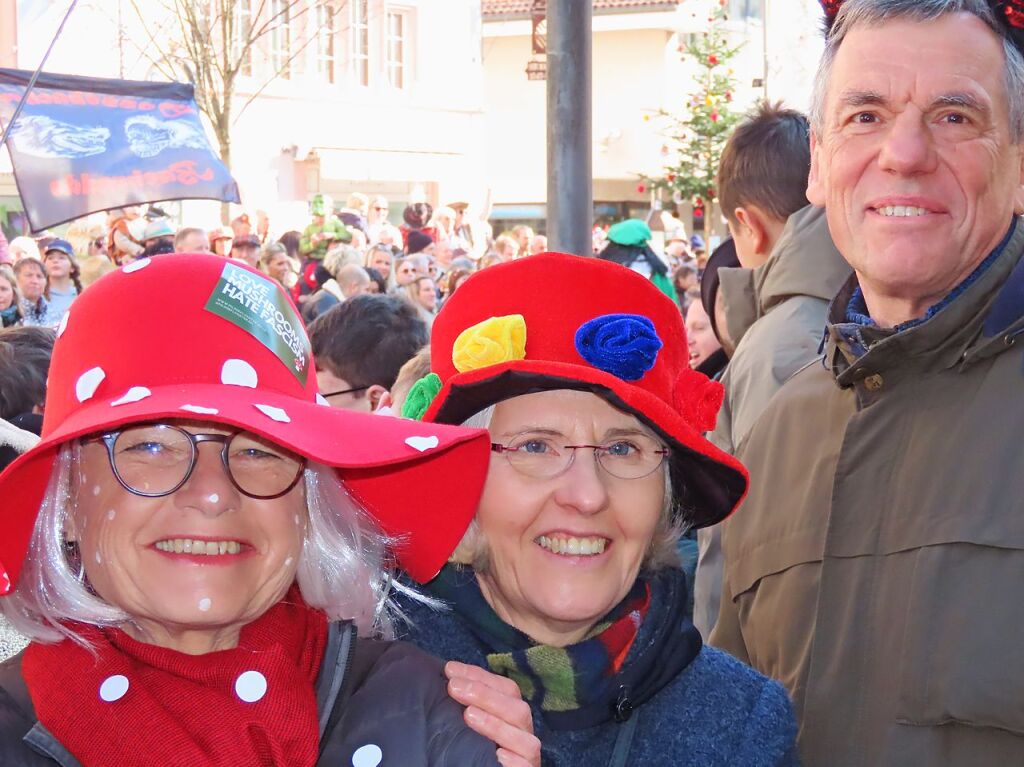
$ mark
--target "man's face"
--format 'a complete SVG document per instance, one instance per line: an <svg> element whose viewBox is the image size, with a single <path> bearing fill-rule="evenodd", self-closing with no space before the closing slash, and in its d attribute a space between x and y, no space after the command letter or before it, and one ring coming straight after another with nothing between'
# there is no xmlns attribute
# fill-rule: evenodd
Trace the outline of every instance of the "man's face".
<svg viewBox="0 0 1024 767"><path fill-rule="evenodd" d="M1004 57L1000 40L977 18L964 14L951 14L927 23L899 20L852 30L838 51L828 88L822 136L812 136L812 165L807 197L825 208L832 237L866 289L893 299L935 303L966 277L1004 235L1016 205L1019 211L1023 172L1021 147L1011 142L1004 76Z"/></svg>
<svg viewBox="0 0 1024 767"><path fill-rule="evenodd" d="M180 246L179 252L186 253L212 253L207 234L202 231L191 232L182 239Z"/></svg>
<svg viewBox="0 0 1024 767"><path fill-rule="evenodd" d="M318 385L320 393L332 407L370 413L372 409L370 399L366 394L365 387L352 391L355 387L348 381L325 369L317 368L316 373Z"/></svg>
<svg viewBox="0 0 1024 767"><path fill-rule="evenodd" d="M258 266L259 258L258 248L251 245L243 244L235 244L231 251L231 258L242 261L254 268Z"/></svg>

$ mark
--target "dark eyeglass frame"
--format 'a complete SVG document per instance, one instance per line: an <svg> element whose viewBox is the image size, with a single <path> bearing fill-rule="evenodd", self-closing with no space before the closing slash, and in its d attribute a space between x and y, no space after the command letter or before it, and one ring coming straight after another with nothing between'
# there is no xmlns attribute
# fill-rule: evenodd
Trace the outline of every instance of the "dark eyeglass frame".
<svg viewBox="0 0 1024 767"><path fill-rule="evenodd" d="M228 458L228 449L233 439L240 434L247 433L243 430L236 430L226 434L214 434L210 433L194 434L174 425L161 423L151 424L131 424L128 428L136 428L140 426L160 426L177 431L190 439L191 451L189 466L180 482L167 491L153 493L141 491L129 485L121 476L117 468L114 452L114 446L124 430L116 430L83 440L83 444L91 442L101 442L105 445L111 470L119 484L127 491L137 496L152 498L162 497L173 494L187 483L194 471L198 458L198 447L202 442L220 442L223 446L220 452L221 461L228 477L234 487L245 496L259 500L270 500L284 496L294 488L301 478L306 467L306 459L298 455L299 465L296 475L285 489L277 493L269 495L257 495L249 492L242 488L232 473Z"/></svg>
<svg viewBox="0 0 1024 767"><path fill-rule="evenodd" d="M660 448L653 452L662 457L647 473L634 477L623 477L608 470L598 456L597 450L607 449L610 445L601 445L581 444L579 445L563 445L558 447L564 450L571 450L570 458L563 468L555 474L541 476L526 474L510 462L511 466L525 476L531 476L535 478L552 479L559 477L570 469L574 462L578 449L585 448L595 449L595 461L600 468L610 476L627 481L644 478L654 473L664 462L666 457L670 452L668 448ZM491 443L491 451L500 455L512 453L521 452L524 446L511 446L498 443Z"/></svg>
<svg viewBox="0 0 1024 767"><path fill-rule="evenodd" d="M369 385L359 387L355 387L348 389L335 391L328 393L321 393L321 397L328 398L334 396L353 393L366 390L371 387Z"/></svg>

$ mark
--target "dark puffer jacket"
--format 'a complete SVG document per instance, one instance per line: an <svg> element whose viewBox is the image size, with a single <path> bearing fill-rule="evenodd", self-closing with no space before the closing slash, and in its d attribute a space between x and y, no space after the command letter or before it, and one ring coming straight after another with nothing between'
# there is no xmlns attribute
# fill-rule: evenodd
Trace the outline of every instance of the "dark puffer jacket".
<svg viewBox="0 0 1024 767"><path fill-rule="evenodd" d="M462 719L462 708L448 697L441 662L406 643L357 639L354 626L346 623L330 625L328 643L315 688L321 737L318 767L346 767L352 764L355 750L372 743L382 751L381 765L402 765L406 767L465 767L498 765L495 745L467 728ZM0 665L0 765L6 767L94 767L80 764L37 720L21 672L21 655Z"/></svg>

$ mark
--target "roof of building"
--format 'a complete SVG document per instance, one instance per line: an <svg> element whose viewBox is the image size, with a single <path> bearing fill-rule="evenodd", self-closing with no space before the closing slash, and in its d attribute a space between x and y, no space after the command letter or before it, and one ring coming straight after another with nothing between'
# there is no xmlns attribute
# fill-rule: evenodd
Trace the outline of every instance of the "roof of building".
<svg viewBox="0 0 1024 767"><path fill-rule="evenodd" d="M636 11L653 11L672 10L679 4L680 0L592 0L594 10L607 13L622 10L631 12ZM482 0L482 14L484 18L503 17L529 17L534 0Z"/></svg>

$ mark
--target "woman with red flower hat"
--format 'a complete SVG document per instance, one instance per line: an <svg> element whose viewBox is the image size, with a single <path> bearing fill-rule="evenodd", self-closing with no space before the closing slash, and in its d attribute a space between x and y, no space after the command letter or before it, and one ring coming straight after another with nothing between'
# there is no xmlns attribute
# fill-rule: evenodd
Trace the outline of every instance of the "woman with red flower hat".
<svg viewBox="0 0 1024 767"><path fill-rule="evenodd" d="M331 409L317 393L308 339L282 287L245 265L211 256L172 255L136 262L100 279L64 314L52 359L41 441L0 474L0 612L32 642L22 654L0 666L0 763L7 767L35 766L88 767L172 765L312 767L316 765L496 765L495 745L465 726L461 707L447 696L440 663L408 645L362 638L391 632L388 562L393 558L418 581L433 577L461 537L475 509L486 465L487 444L483 433ZM456 466L464 481L454 488L444 478ZM161 314L150 311L156 294L164 301Z"/></svg>
<svg viewBox="0 0 1024 767"><path fill-rule="evenodd" d="M721 386L689 368L686 336L677 306L645 277L622 266L597 259L547 253L488 269L468 280L438 313L431 336L431 373L413 386L402 413L428 422L471 425L490 429L491 464L476 516L451 561L426 588L453 608L443 614L410 602L411 641L444 658L490 670L528 702L545 765L668 765L761 767L796 764L794 716L784 689L723 653L706 647L685 614L687 591L676 548L682 530L718 523L733 511L747 489L745 468L702 438L713 426L722 398ZM475 691L503 689L494 676L478 669L474 682L453 684L470 701Z"/></svg>

